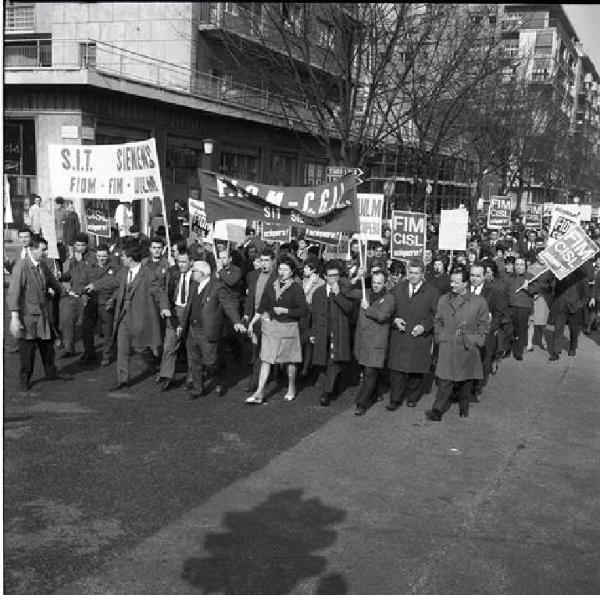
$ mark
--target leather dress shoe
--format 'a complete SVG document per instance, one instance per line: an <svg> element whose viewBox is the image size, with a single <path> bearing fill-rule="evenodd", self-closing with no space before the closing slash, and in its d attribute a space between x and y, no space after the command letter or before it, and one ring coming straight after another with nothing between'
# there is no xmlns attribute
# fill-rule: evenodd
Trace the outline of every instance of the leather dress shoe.
<svg viewBox="0 0 600 595"><path fill-rule="evenodd" d="M30 380L24 381L26 380L21 380L20 385L19 383L20 391L23 392L29 391L32 385Z"/></svg>
<svg viewBox="0 0 600 595"><path fill-rule="evenodd" d="M328 393L323 393L320 398L320 405L325 407L330 405L331 401L331 395Z"/></svg>
<svg viewBox="0 0 600 595"><path fill-rule="evenodd" d="M401 405L401 403L395 402L391 402L385 406L388 411L394 411L398 409Z"/></svg>
<svg viewBox="0 0 600 595"><path fill-rule="evenodd" d="M467 409L460 409L459 412L459 417L468 417L469 415L469 410Z"/></svg>
<svg viewBox="0 0 600 595"><path fill-rule="evenodd" d="M129 386L129 382L119 382L109 388L108 391L110 392L114 392Z"/></svg>
<svg viewBox="0 0 600 595"><path fill-rule="evenodd" d="M111 362L110 361L109 359L102 359L101 362L101 366L104 367L109 366Z"/></svg>
<svg viewBox="0 0 600 595"><path fill-rule="evenodd" d="M354 415L357 416L361 416L365 415L366 411L367 411L365 407L358 405L360 406L357 406L354 412Z"/></svg>
<svg viewBox="0 0 600 595"><path fill-rule="evenodd" d="M84 354L80 357L79 361L84 364L91 363L95 363L96 361L96 355L94 354L90 355Z"/></svg>
<svg viewBox="0 0 600 595"><path fill-rule="evenodd" d="M185 386L185 390L188 391L193 390L194 387L192 382L187 382L186 380Z"/></svg>
<svg viewBox="0 0 600 595"><path fill-rule="evenodd" d="M551 353L549 357L549 361L557 361L559 358L559 354L555 353Z"/></svg>
<svg viewBox="0 0 600 595"><path fill-rule="evenodd" d="M518 361L522 361L524 356L515 354L514 357L514 359Z"/></svg>
<svg viewBox="0 0 600 595"><path fill-rule="evenodd" d="M576 354L576 350L574 349L570 349L568 352L568 356L574 357Z"/></svg>
<svg viewBox="0 0 600 595"><path fill-rule="evenodd" d="M165 379L159 384L160 388L160 391L163 392L168 391L172 386L172 381L169 379Z"/></svg>
<svg viewBox="0 0 600 595"><path fill-rule="evenodd" d="M74 379L73 376L67 375L61 373L57 373L54 375L46 378L47 381L63 380L64 381L71 381Z"/></svg>
<svg viewBox="0 0 600 595"><path fill-rule="evenodd" d="M437 411L432 409L425 412L426 418L431 421L435 421L440 422L442 417L440 413L440 412Z"/></svg>
<svg viewBox="0 0 600 595"><path fill-rule="evenodd" d="M217 384L214 389L216 395L219 396L223 396L224 392L224 388L221 384Z"/></svg>
<svg viewBox="0 0 600 595"><path fill-rule="evenodd" d="M416 407L416 402L407 401L406 405L411 408Z"/></svg>
<svg viewBox="0 0 600 595"><path fill-rule="evenodd" d="M195 400L203 396L203 391L190 390L190 391L185 394L184 399L184 400L189 401Z"/></svg>
<svg viewBox="0 0 600 595"><path fill-rule="evenodd" d="M249 384L245 387L244 391L249 394L251 394L255 392L257 390L258 386L259 385Z"/></svg>

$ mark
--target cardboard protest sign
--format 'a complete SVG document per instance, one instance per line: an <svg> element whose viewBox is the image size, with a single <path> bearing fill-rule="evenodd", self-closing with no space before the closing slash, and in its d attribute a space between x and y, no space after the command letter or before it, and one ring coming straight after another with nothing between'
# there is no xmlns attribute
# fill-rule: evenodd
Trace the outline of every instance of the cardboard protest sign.
<svg viewBox="0 0 600 595"><path fill-rule="evenodd" d="M551 246L556 240L560 238L574 226L578 224L579 220L578 213L577 215L573 213L572 209L564 209L565 205L555 205L552 215L548 232L549 236L546 245Z"/></svg>
<svg viewBox="0 0 600 595"><path fill-rule="evenodd" d="M581 221L585 221L587 222L592 220L592 205L590 204L581 204L580 207L580 219Z"/></svg>
<svg viewBox="0 0 600 595"><path fill-rule="evenodd" d="M206 232L210 227L207 220L204 202L201 200L190 198L188 200L188 208L190 223L190 231L200 235L202 231Z"/></svg>
<svg viewBox="0 0 600 595"><path fill-rule="evenodd" d="M85 211L87 231L92 234L103 237L111 237L111 233L109 221L109 212L107 208L91 208L87 207Z"/></svg>
<svg viewBox="0 0 600 595"><path fill-rule="evenodd" d="M487 225L488 229L501 229L510 227L511 223L511 218L512 202L510 197L504 196L491 196L489 205Z"/></svg>
<svg viewBox="0 0 600 595"><path fill-rule="evenodd" d="M128 202L135 200L151 198L157 196L164 200L155 140L153 138L143 141L112 145L74 145L48 144L49 160L49 169L51 190L54 195L66 198L113 199Z"/></svg>
<svg viewBox="0 0 600 595"><path fill-rule="evenodd" d="M425 256L426 236L426 214L404 211L396 211L392 211L391 228L392 233L390 245L391 258L395 260L407 260L413 258L420 258L424 260Z"/></svg>
<svg viewBox="0 0 600 595"><path fill-rule="evenodd" d="M524 224L526 228L531 229L541 229L542 225L543 204L527 204L526 208L526 212L524 218Z"/></svg>
<svg viewBox="0 0 600 595"><path fill-rule="evenodd" d="M336 247L340 244L341 232L333 231L319 230L307 229L305 233L305 239L309 242L316 242L327 245Z"/></svg>
<svg viewBox="0 0 600 595"><path fill-rule="evenodd" d="M450 210L441 210L438 243L438 249L443 250L466 250L467 237L468 231L468 211L465 209L454 209Z"/></svg>
<svg viewBox="0 0 600 595"><path fill-rule="evenodd" d="M539 254L540 260L555 274L558 279L562 279L594 256L600 249L587 235L579 225L575 224L563 235Z"/></svg>
<svg viewBox="0 0 600 595"><path fill-rule="evenodd" d="M285 243L290 241L291 235L291 227L281 224L275 224L263 222L261 235L263 240L269 242L276 242Z"/></svg>
<svg viewBox="0 0 600 595"><path fill-rule="evenodd" d="M246 238L247 219L223 219L215 222L215 226L213 235L214 239L224 240L240 244L244 242Z"/></svg>
<svg viewBox="0 0 600 595"><path fill-rule="evenodd" d="M384 199L384 194L379 194L357 193L357 202L359 213L359 233L362 240L373 240L380 241L382 236L382 219Z"/></svg>

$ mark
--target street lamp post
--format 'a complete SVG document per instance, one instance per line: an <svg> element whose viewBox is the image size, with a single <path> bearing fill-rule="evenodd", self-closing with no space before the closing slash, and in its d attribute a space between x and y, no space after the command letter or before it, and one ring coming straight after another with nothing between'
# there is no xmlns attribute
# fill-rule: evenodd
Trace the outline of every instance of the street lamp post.
<svg viewBox="0 0 600 595"><path fill-rule="evenodd" d="M214 148L214 140L210 138L205 138L207 139L203 139L203 148L204 152L202 161L203 169L208 170L212 170L212 156Z"/></svg>

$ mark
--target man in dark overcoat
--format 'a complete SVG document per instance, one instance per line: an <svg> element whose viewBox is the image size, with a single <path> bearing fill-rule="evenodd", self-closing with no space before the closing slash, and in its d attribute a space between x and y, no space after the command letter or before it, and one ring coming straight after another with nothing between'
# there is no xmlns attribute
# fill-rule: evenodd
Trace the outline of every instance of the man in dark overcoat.
<svg viewBox="0 0 600 595"><path fill-rule="evenodd" d="M171 316L167 295L161 288L155 273L142 265L143 251L139 244L133 243L126 248L123 260L123 269L120 273L120 283L113 296L116 302L113 336L116 336L117 346L117 384L110 390L117 390L129 384L129 358L132 348L146 359L149 368L155 361L148 349L155 349L162 344L161 317L166 318Z"/></svg>
<svg viewBox="0 0 600 595"><path fill-rule="evenodd" d="M8 308L11 313L10 332L18 340L20 359L20 390L29 390L35 359L35 347L39 349L47 381L65 377L58 374L55 365L53 341L56 336L52 323L50 297L61 292L62 286L52 275L45 262L47 251L47 243L45 239L37 235L32 238L27 255L16 262L12 271L8 294Z"/></svg>
<svg viewBox="0 0 600 595"><path fill-rule="evenodd" d="M204 395L204 368L211 375L216 394L220 395L224 391L218 378L217 355L218 342L221 337L225 315L229 318L237 332L245 332L246 328L241 322L236 303L223 282L211 275L210 265L204 261L195 261L192 267L193 279L190 285L189 298L183 312L177 332L186 343L188 362L193 382L193 390L188 393L188 400Z"/></svg>
<svg viewBox="0 0 600 595"><path fill-rule="evenodd" d="M356 331L354 352L359 364L363 367L363 375L360 387L355 398L355 415L361 416L365 414L374 397L381 371L384 367L386 359L390 329L390 319L395 310L395 304L393 296L386 289L386 274L382 271L374 271L371 276L371 288L366 293L366 299L362 300L362 289L354 289L348 295L354 299L361 299L361 306Z"/></svg>
<svg viewBox="0 0 600 595"><path fill-rule="evenodd" d="M312 321L309 337L314 346L312 362L316 365L324 368L319 379L322 392L320 398L320 404L327 407L330 403L334 392L336 380L341 370L341 363L349 361L351 357L350 341L349 316L353 308L353 302L346 294L350 289L345 279L341 279L343 266L338 260L328 262L325 268L326 274L326 284L315 290L312 305Z"/></svg>
<svg viewBox="0 0 600 595"><path fill-rule="evenodd" d="M388 356L388 367L390 371L390 401L386 408L394 412L406 398L408 407L414 407L421 395L423 378L430 370L432 362L433 320L440 293L435 286L424 281L424 263L419 260L412 260L408 265L407 279L399 283L392 291L395 303L395 311L392 317L392 326Z"/></svg>

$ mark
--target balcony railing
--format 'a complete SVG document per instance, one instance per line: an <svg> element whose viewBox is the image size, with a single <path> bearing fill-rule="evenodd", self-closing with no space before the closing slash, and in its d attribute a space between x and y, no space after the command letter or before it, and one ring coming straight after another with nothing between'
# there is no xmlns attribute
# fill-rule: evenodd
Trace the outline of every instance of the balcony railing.
<svg viewBox="0 0 600 595"><path fill-rule="evenodd" d="M303 102L281 97L266 90L242 84L183 66L163 61L109 44L95 40L79 41L54 40L50 46L46 40L4 40L4 62L6 71L39 68L61 70L88 70L122 79L200 98L214 100L227 105L246 109L283 119L287 125L295 127L315 126L313 114Z"/></svg>
<svg viewBox="0 0 600 595"><path fill-rule="evenodd" d="M7 32L12 32L33 31L35 28L35 7L32 3L31 5L9 5L5 6L5 17L4 30Z"/></svg>

